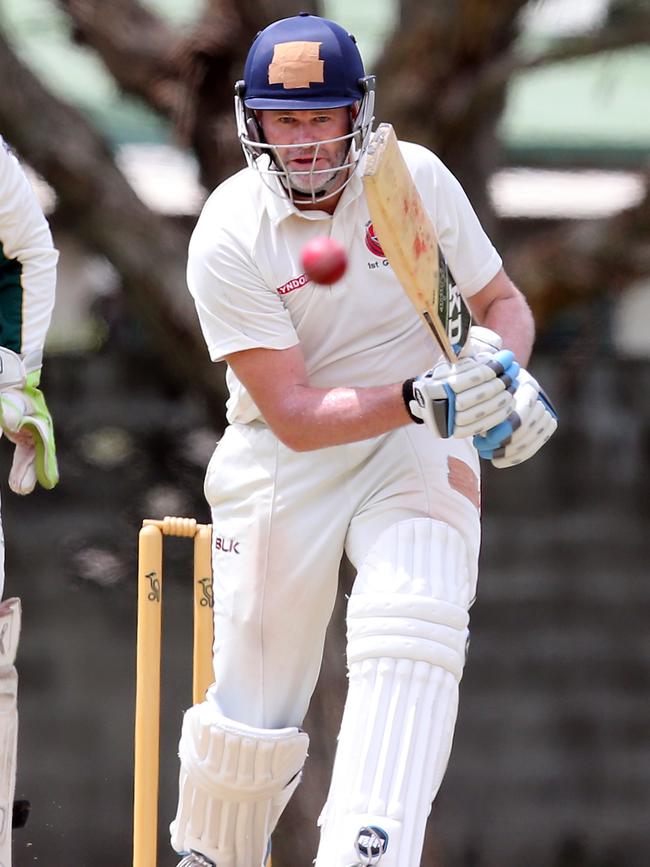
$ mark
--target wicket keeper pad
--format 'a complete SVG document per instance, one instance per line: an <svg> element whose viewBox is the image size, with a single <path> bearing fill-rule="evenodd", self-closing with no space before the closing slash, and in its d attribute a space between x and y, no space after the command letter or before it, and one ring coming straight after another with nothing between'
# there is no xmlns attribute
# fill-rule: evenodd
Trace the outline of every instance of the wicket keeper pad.
<svg viewBox="0 0 650 867"><path fill-rule="evenodd" d="M419 867L427 816L447 767L457 714L458 688L464 665L473 588L465 544L459 532L445 523L427 518L418 518L397 523L383 532L369 552L357 576L347 610L349 686L328 798L320 818L321 840L315 867L339 867L380 863L382 867ZM384 854L369 858L366 844L368 829L379 828L387 835Z"/></svg>
<svg viewBox="0 0 650 867"><path fill-rule="evenodd" d="M17 730L18 726L17 701L18 676L14 665L19 641L21 621L21 606L19 598L11 598L0 603L0 867L11 867L12 817L16 775Z"/></svg>
<svg viewBox="0 0 650 867"><path fill-rule="evenodd" d="M181 765L177 816L171 824L171 845L178 852L198 851L222 867L260 867L264 863L269 838L282 812L300 781L309 741L307 734L294 727L274 730L251 727L222 716L211 701L206 701L191 708L185 713L179 747Z"/></svg>

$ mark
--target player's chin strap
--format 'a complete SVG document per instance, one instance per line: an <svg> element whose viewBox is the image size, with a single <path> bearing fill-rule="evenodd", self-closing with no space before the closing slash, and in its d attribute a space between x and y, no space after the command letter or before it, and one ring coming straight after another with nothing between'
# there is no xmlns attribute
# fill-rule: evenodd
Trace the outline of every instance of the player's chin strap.
<svg viewBox="0 0 650 867"><path fill-rule="evenodd" d="M363 93L358 112L353 121L351 132L339 137L318 142L301 143L301 148L315 148L310 168L300 171L288 171L281 154L295 148L297 145L271 145L264 140L263 132L255 113L245 106L245 82L237 81L235 88L235 111L238 135L248 166L258 171L265 185L276 195L289 198L293 204L316 204L338 195L349 183L369 144L374 118L375 90L375 76L366 76L358 80ZM349 146L343 163L338 167L318 170L314 169L320 145L349 140ZM311 192L296 190L291 180L296 178L304 178L314 182ZM328 189L326 182L337 173L343 180L332 189ZM325 182L323 186L318 185L319 180Z"/></svg>

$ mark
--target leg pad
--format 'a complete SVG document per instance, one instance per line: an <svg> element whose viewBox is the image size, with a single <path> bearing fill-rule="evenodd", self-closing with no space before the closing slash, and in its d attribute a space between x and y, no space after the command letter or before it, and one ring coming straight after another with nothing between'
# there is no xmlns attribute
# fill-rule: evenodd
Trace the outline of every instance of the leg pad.
<svg viewBox="0 0 650 867"><path fill-rule="evenodd" d="M271 730L251 727L226 718L218 712L212 702L207 701L192 708L185 713L179 749L181 763L178 813L171 826L171 844L177 852L198 851L222 867L262 867L270 836L282 812L299 783L308 748L308 735L295 728Z"/></svg>
<svg viewBox="0 0 650 867"><path fill-rule="evenodd" d="M17 698L18 676L14 665L19 641L21 621L21 607L19 598L12 598L0 602L0 867L9 867L11 859L12 826L16 771L17 732L18 727Z"/></svg>
<svg viewBox="0 0 650 867"><path fill-rule="evenodd" d="M316 867L345 867L380 864L384 867L415 867L419 865L427 816L447 767L457 713L459 683L463 671L468 632L471 581L464 541L456 530L440 522L425 518L399 523L384 532L369 553L358 574L348 608L348 651L349 685L330 790L320 821L321 838Z"/></svg>

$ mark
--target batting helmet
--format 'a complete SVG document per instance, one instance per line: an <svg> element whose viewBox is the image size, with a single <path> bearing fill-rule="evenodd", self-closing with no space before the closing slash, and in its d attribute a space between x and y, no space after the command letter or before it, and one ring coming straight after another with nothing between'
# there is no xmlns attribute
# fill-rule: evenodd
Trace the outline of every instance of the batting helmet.
<svg viewBox="0 0 650 867"><path fill-rule="evenodd" d="M258 34L249 51L244 69L243 96L246 107L253 109L282 109L291 110L345 107L362 99L364 95L362 81L365 76L363 62L354 37L336 22L305 13L278 21L270 25Z"/></svg>

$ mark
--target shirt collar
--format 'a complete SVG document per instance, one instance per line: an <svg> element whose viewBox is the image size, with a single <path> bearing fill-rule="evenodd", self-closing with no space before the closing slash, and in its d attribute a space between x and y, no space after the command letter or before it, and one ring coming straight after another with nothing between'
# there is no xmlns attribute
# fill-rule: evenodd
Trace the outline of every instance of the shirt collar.
<svg viewBox="0 0 650 867"><path fill-rule="evenodd" d="M275 185L277 192L273 191L265 180L261 179L263 186L266 210L273 225L278 226L282 221L291 216L297 216L303 219L312 220L330 219L330 215L323 211L301 211L293 204L282 190L281 182L276 178L269 178L268 183ZM363 191L363 183L356 170L351 179L344 189L341 198L338 203L334 215L340 214L348 205L360 197Z"/></svg>

